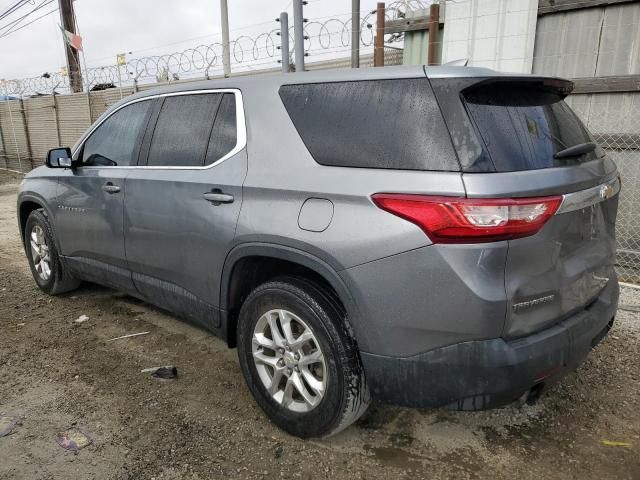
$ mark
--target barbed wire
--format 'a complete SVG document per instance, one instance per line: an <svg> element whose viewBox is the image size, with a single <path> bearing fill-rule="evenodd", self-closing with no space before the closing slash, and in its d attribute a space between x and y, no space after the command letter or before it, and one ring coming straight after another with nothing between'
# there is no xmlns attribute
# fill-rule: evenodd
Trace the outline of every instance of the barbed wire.
<svg viewBox="0 0 640 480"><path fill-rule="evenodd" d="M206 78L222 71L222 41L215 41L172 53L130 58L122 65L115 64L89 68L83 72L83 82L86 90L97 88L101 85L130 86L137 82L144 83L192 78L201 75ZM304 51L317 59L328 59L337 52L347 51L351 43L351 12L313 19L304 24ZM280 28L273 29L253 35L241 34L230 42L232 71L239 72L251 70L258 66L271 65L275 68L281 56L280 48ZM50 72L39 76L6 81L0 94L26 97L35 94L69 93L69 77L63 72ZM386 7L386 20L406 18L408 12L428 9L434 0L397 0ZM360 45L366 49L373 49L376 10L361 15L360 28ZM588 56L592 52L565 52L549 55L532 55L536 60ZM447 22L455 22L478 17L474 16L447 15ZM402 35L385 35L385 43L402 42ZM478 37L474 40L496 38L521 37L525 34L517 34ZM290 59L294 54L293 25L289 30ZM509 11L510 13L529 12L530 8ZM524 57L502 58L502 60L520 60ZM477 56L471 64L486 60ZM457 41L449 39L450 44ZM262 23L255 26L269 24Z"/></svg>
<svg viewBox="0 0 640 480"><path fill-rule="evenodd" d="M86 69L83 73L83 82L87 90L102 85L122 85L152 79L156 81L176 80L185 75L192 76L196 72L208 77L210 73L222 69L223 42L217 41L212 43L199 45L177 52L129 59L124 65L108 65ZM243 34L230 41L230 48L232 67L243 67L249 69L258 64L276 63L280 58L280 28L274 28L268 31L252 35ZM337 47L349 47L351 43L351 13L339 15L311 20L304 24L304 48L306 53L322 51L335 51ZM69 78L67 72L48 72L40 76L5 81L3 94L19 96L27 96L40 94L65 93L69 91ZM387 20L394 20L405 17L407 11L428 8L434 0L397 0L386 7L385 16ZM361 17L360 26L360 45L365 48L374 46L375 11L370 11ZM294 50L293 25L289 30L290 55L293 59ZM398 41L398 36L387 37L387 41Z"/></svg>

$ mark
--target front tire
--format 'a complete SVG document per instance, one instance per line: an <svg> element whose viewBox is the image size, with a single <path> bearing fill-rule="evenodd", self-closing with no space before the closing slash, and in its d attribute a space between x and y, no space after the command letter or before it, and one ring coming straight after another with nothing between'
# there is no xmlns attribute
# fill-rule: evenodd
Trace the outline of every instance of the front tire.
<svg viewBox="0 0 640 480"><path fill-rule="evenodd" d="M67 272L58 255L53 230L49 221L42 210L34 210L29 215L25 225L24 240L26 253L34 280L40 289L51 296L67 292L75 289L79 286L80 282Z"/></svg>
<svg viewBox="0 0 640 480"><path fill-rule="evenodd" d="M237 340L239 360L246 381L256 401L274 423L290 434L305 438L330 436L339 432L358 419L367 409L370 399L357 347L347 324L344 311L335 298L321 287L307 280L293 277L283 277L258 286L245 300L239 314Z"/></svg>

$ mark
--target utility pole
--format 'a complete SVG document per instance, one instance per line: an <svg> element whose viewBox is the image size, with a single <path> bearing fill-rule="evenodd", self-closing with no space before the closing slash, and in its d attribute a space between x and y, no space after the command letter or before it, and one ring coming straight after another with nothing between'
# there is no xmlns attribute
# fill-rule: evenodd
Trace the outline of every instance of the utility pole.
<svg viewBox="0 0 640 480"><path fill-rule="evenodd" d="M83 88L82 81L82 73L80 65L79 52L64 40L67 65L67 69L69 76L71 90L73 93L82 92ZM73 4L73 0L58 0L59 4L60 16L62 27L67 31L76 34L75 19Z"/></svg>
<svg viewBox="0 0 640 480"><path fill-rule="evenodd" d="M229 28L228 11L227 0L220 0L221 14L222 32L223 54L223 66L224 76L229 78L230 72L230 51Z"/></svg>
<svg viewBox="0 0 640 480"><path fill-rule="evenodd" d="M374 67L384 67L384 40L385 18L385 2L377 2L376 33L374 41Z"/></svg>
<svg viewBox="0 0 640 480"><path fill-rule="evenodd" d="M359 68L360 64L359 60L360 54L360 0L352 0L352 21L351 52L351 68Z"/></svg>
<svg viewBox="0 0 640 480"><path fill-rule="evenodd" d="M304 59L305 55L304 50L304 26L303 5L307 3L303 0L293 0L294 31L294 42L295 64L295 72L304 72Z"/></svg>
<svg viewBox="0 0 640 480"><path fill-rule="evenodd" d="M438 65L439 37L439 4L435 3L430 6L428 37L428 57L427 61L428 65Z"/></svg>

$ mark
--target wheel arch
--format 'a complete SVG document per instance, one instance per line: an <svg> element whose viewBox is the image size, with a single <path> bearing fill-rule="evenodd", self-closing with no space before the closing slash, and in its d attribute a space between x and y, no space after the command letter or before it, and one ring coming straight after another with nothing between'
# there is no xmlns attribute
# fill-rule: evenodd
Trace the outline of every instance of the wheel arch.
<svg viewBox="0 0 640 480"><path fill-rule="evenodd" d="M284 274L295 274L323 283L330 288L345 309L350 325L357 323L358 313L356 305L347 287L334 268L326 262L307 252L287 246L263 243L240 244L231 250L224 263L221 281L220 301L222 337L226 340L229 347L234 347L236 342L236 329L238 309L242 302L242 293L248 293L260 283ZM273 271L255 276L250 270L245 270L248 261L253 262L263 262L268 267L275 267ZM252 276L242 289L238 290L238 282L245 272ZM288 269L283 272L279 268L286 265Z"/></svg>
<svg viewBox="0 0 640 480"><path fill-rule="evenodd" d="M40 197L29 194L21 194L18 200L18 221L20 233L23 242L24 244L24 232L27 220L32 211L40 209L43 209L53 229L53 216L46 202ZM57 237L54 241L58 242ZM59 245L57 245L59 252Z"/></svg>

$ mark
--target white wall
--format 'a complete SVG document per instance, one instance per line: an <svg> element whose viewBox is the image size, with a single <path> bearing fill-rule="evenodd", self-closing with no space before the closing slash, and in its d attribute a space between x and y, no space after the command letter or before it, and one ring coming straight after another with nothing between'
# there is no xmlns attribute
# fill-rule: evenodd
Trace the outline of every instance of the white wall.
<svg viewBox="0 0 640 480"><path fill-rule="evenodd" d="M454 0L446 2L445 13L445 23L442 56L442 63L467 58L470 66L480 66L508 72L531 73L532 67L537 15L538 0Z"/></svg>

